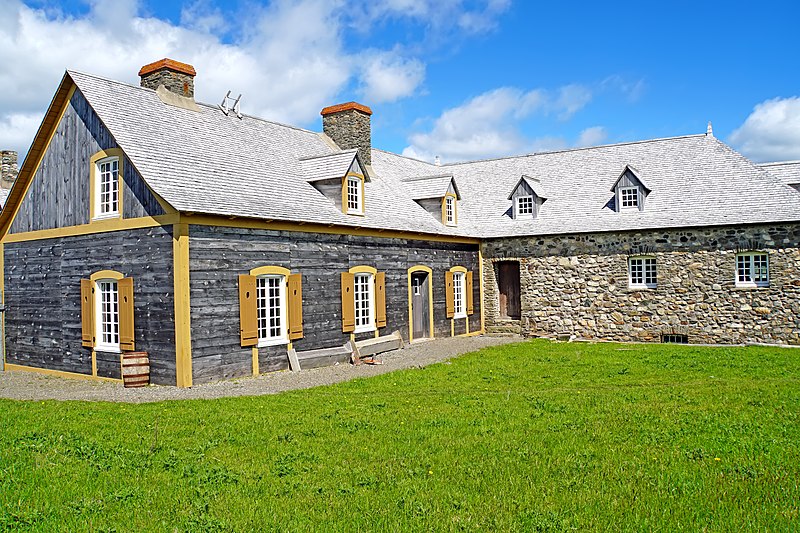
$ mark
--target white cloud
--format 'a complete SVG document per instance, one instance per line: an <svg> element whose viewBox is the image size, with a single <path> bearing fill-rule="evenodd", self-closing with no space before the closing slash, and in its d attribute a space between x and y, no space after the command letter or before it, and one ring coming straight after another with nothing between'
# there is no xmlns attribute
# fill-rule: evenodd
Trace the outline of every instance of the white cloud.
<svg viewBox="0 0 800 533"><path fill-rule="evenodd" d="M745 155L756 161L771 161L800 159L800 97L776 98L757 104L752 112L741 126L730 135L729 141Z"/></svg>
<svg viewBox="0 0 800 533"><path fill-rule="evenodd" d="M583 129L575 143L576 147L596 146L602 144L607 138L607 132L605 128L601 126L596 126Z"/></svg>
<svg viewBox="0 0 800 533"><path fill-rule="evenodd" d="M372 51L369 68L361 70L362 52L346 50L343 39L349 5L343 1L311 0L275 0L265 7L248 6L248 17L243 19L233 43L224 33L228 27L225 16L205 0L198 0L184 8L180 25L142 14L137 0L92 0L86 15L70 16L56 10L34 9L17 0L0 0L5 18L16 22L0 25L0 47L4 52L4 61L0 62L0 86L5 90L0 104L0 123L17 125L3 133L3 147L24 152L32 141L31 129L20 126L20 116L35 116L40 120L65 69L69 68L136 84L140 66L168 56L194 65L197 71L196 99L216 104L229 89L235 94L243 93L242 112L292 124L307 124L318 119L319 111L359 85L365 97L389 102L412 94L424 80L425 66L420 60L404 56L400 48Z"/></svg>
<svg viewBox="0 0 800 533"><path fill-rule="evenodd" d="M388 20L410 19L426 25L438 34L445 32L457 32L471 34L485 33L496 28L498 17L508 10L511 4L510 0L484 0L476 2L466 2L462 0L351 0L349 4L354 27L363 29Z"/></svg>
<svg viewBox="0 0 800 533"><path fill-rule="evenodd" d="M35 113L28 114L16 113L0 116L0 148L8 148L13 149L17 148L20 139L30 139L32 140L41 122L43 117ZM22 158L20 158L20 165L22 162Z"/></svg>
<svg viewBox="0 0 800 533"><path fill-rule="evenodd" d="M565 148L571 145L565 139L558 137L543 137L528 140L519 130L519 123L535 114L546 115L554 114L561 120L567 119L586 105L591 99L591 91L582 85L572 84L561 88L553 93L543 89L536 89L525 92L515 88L503 87L486 92L473 98L461 106L446 110L434 122L430 132L412 134L409 138L410 143L403 151L404 155L430 161L438 154L444 161L459 161ZM581 146L605 138L605 131L601 126L583 130L576 144Z"/></svg>
<svg viewBox="0 0 800 533"><path fill-rule="evenodd" d="M405 58L395 52L381 52L372 54L365 54L360 75L362 87L361 92L365 100L372 103L392 102L404 97L410 96L421 83L425 75L425 65L419 60Z"/></svg>

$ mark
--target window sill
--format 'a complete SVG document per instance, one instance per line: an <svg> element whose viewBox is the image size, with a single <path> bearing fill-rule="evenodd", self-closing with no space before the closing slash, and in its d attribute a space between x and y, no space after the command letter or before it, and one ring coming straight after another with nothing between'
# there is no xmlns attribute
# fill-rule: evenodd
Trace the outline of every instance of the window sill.
<svg viewBox="0 0 800 533"><path fill-rule="evenodd" d="M282 345L286 345L290 342L285 338L278 338L276 339L260 339L257 345L258 348L265 347L275 346Z"/></svg>
<svg viewBox="0 0 800 533"><path fill-rule="evenodd" d="M345 214L355 216L365 216L364 212L362 211L351 211L349 210L345 212Z"/></svg>
<svg viewBox="0 0 800 533"><path fill-rule="evenodd" d="M376 329L374 325L371 325L367 326L362 326L354 329L353 332L354 334L367 333L373 332L377 330Z"/></svg>
<svg viewBox="0 0 800 533"><path fill-rule="evenodd" d="M458 313L453 315L453 319L460 319L467 318L467 314L465 313Z"/></svg>
<svg viewBox="0 0 800 533"><path fill-rule="evenodd" d="M114 353L121 354L122 352L119 346L111 345L101 345L99 344L95 346L94 351L97 352Z"/></svg>
<svg viewBox="0 0 800 533"><path fill-rule="evenodd" d="M767 289L771 286L768 284L742 283L738 283L734 285L736 289L751 290L763 289Z"/></svg>
<svg viewBox="0 0 800 533"><path fill-rule="evenodd" d="M628 288L629 291L642 291L655 290L657 287L657 285L629 285Z"/></svg>
<svg viewBox="0 0 800 533"><path fill-rule="evenodd" d="M118 213L112 213L95 216L95 217L91 219L92 222L97 221L99 221L111 219L117 219L122 218L120 213L116 212Z"/></svg>

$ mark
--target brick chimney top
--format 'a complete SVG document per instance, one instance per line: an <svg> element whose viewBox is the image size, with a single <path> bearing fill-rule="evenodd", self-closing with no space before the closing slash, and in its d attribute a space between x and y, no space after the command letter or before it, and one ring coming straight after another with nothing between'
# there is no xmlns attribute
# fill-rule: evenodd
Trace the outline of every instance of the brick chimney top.
<svg viewBox="0 0 800 533"><path fill-rule="evenodd" d="M368 107L362 104L355 102L349 102L326 107L321 111L321 116L326 116L332 114L346 111L350 110L354 110L359 111L368 115L372 115L372 110Z"/></svg>
<svg viewBox="0 0 800 533"><path fill-rule="evenodd" d="M188 64L173 60L168 57L144 66L140 69L139 74L141 79L140 86L156 90L162 85L168 91L177 95L190 98L194 98L194 79L196 72L193 66Z"/></svg>

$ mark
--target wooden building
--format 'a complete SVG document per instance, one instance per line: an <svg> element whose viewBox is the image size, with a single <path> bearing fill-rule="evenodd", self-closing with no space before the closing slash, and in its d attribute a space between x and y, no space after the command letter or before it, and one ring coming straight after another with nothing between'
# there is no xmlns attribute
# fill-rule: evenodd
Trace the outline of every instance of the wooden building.
<svg viewBox="0 0 800 533"><path fill-rule="evenodd" d="M750 340L787 343L800 339L800 326L785 317L800 311L800 196L790 182L800 166L758 168L710 134L439 166L371 148L371 109L353 102L322 109L322 134L240 114L238 107L212 106L194 101L194 68L168 59L142 67L139 87L68 70L64 75L0 215L5 370L24 369L100 379L120 379L120 353L138 349L150 355L152 382L180 386L285 369L292 349L304 368L348 359L348 346L399 331L405 341L480 334L488 330L626 340L660 340L665 333L718 342Z"/></svg>

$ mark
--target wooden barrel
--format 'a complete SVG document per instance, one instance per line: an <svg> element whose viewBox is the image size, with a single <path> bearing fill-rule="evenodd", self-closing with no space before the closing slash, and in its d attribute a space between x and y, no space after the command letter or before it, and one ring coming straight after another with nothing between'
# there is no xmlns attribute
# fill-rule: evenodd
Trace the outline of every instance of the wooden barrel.
<svg viewBox="0 0 800 533"><path fill-rule="evenodd" d="M150 372L148 352L127 352L122 354L122 373L123 383L125 388L143 387L148 385Z"/></svg>

